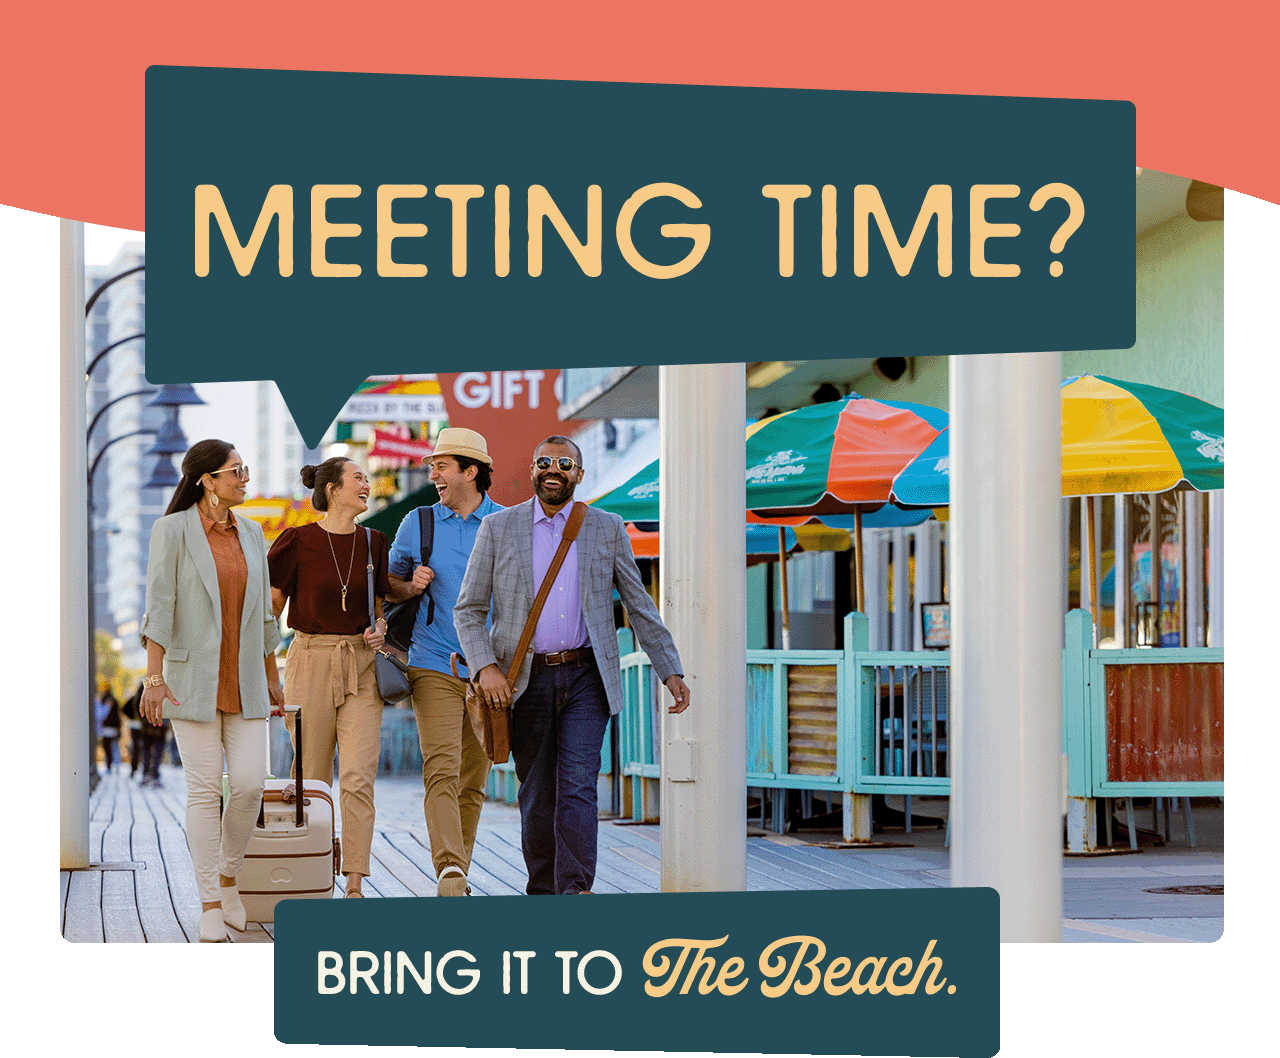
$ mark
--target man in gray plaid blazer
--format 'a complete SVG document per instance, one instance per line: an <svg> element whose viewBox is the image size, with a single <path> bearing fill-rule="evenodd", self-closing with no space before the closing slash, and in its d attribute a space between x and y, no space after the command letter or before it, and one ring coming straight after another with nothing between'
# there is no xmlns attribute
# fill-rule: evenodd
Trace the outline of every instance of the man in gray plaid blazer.
<svg viewBox="0 0 1280 1058"><path fill-rule="evenodd" d="M595 875L597 846L597 780L602 742L610 715L620 712L623 700L611 594L616 585L639 643L675 700L668 712L681 713L691 701L675 646L640 578L624 523L615 515L589 507L576 541L571 545L541 613L512 692L506 678L535 597L557 549L582 472L580 449L569 439L556 434L538 445L530 475L537 496L529 501L488 515L481 524L453 614L460 645L486 699L513 707L513 755L519 780L523 852L529 876L528 894L590 894Z"/></svg>

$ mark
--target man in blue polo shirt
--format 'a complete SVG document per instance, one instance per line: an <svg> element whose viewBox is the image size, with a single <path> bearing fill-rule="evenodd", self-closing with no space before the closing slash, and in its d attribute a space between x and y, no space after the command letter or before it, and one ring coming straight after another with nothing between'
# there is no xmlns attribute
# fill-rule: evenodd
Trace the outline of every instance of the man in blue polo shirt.
<svg viewBox="0 0 1280 1058"><path fill-rule="evenodd" d="M468 721L465 706L465 683L451 674L450 655L461 650L453 622L453 610L482 518L503 508L488 497L492 466L484 436L462 427L441 429L432 455L426 459L440 502L428 508L435 522L429 565L422 566L418 509L405 516L398 530L389 555L390 598L395 603L426 591L434 604L434 615L428 624L429 606L420 605L409 654L412 696L423 759L424 812L437 879L437 896L469 896L467 877L490 764Z"/></svg>

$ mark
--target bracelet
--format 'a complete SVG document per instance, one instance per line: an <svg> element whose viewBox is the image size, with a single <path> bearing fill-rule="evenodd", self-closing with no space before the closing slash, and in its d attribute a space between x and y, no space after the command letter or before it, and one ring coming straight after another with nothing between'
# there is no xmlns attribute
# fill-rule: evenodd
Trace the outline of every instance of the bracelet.
<svg viewBox="0 0 1280 1058"><path fill-rule="evenodd" d="M165 685L165 678L161 675L145 675L142 680L143 687L159 687Z"/></svg>

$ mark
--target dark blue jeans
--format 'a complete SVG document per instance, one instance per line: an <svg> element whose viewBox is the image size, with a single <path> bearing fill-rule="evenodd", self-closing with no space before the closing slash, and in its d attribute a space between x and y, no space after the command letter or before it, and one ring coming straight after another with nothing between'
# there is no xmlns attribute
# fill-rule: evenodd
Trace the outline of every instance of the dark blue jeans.
<svg viewBox="0 0 1280 1058"><path fill-rule="evenodd" d="M595 878L598 833L597 784L603 739L610 716L605 688L594 661L548 667L535 660L527 689L515 702L513 716L513 755L520 786L518 799L522 822L522 849L529 877L527 892L532 895L571 894L591 889Z"/></svg>

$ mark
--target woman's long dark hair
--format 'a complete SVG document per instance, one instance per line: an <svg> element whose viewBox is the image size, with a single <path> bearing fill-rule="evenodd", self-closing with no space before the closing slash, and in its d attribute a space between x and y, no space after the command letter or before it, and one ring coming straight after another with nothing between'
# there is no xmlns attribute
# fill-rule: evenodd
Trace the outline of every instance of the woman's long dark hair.
<svg viewBox="0 0 1280 1058"><path fill-rule="evenodd" d="M207 439L198 442L189 449L181 464L182 477L166 510L165 516L187 510L200 499L204 491L199 479L205 474L219 469L235 446L225 441L216 439Z"/></svg>

